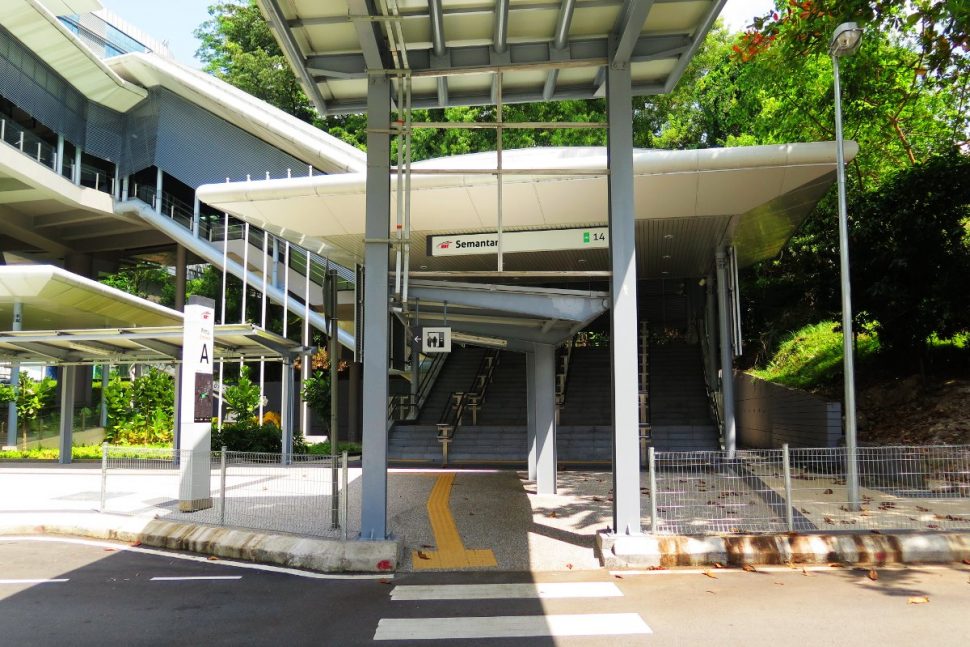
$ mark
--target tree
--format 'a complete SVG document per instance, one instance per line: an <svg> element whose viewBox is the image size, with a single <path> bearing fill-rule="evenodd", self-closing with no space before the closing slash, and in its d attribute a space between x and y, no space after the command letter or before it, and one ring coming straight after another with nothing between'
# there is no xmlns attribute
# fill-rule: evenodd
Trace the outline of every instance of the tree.
<svg viewBox="0 0 970 647"><path fill-rule="evenodd" d="M275 106L304 121L312 122L316 113L299 84L254 0L230 0L210 5L208 12L211 17L193 33L202 43L195 55L205 64L204 69L238 88Z"/></svg>
<svg viewBox="0 0 970 647"><path fill-rule="evenodd" d="M970 329L970 302L967 298L966 280L970 275L970 157L951 153L902 170L856 204L853 211L858 214L852 236L855 264L853 283L861 287L856 301L865 318L875 322L882 343L893 357L901 361L924 359L929 335L947 337Z"/></svg>
<svg viewBox="0 0 970 647"><path fill-rule="evenodd" d="M16 402L18 420L21 426L23 443L23 448L26 449L27 443L27 436L30 422L36 419L42 410L49 402L54 393L57 383L52 378L45 376L39 381L34 380L27 372L20 372L19 381L17 388L7 385L0 385L0 403Z"/></svg>
<svg viewBox="0 0 970 647"><path fill-rule="evenodd" d="M240 374L238 379L235 383L224 386L222 396L228 410L233 413L237 421L247 421L255 418L259 407L261 397L259 384L253 382L250 378L250 367L243 364L240 368Z"/></svg>

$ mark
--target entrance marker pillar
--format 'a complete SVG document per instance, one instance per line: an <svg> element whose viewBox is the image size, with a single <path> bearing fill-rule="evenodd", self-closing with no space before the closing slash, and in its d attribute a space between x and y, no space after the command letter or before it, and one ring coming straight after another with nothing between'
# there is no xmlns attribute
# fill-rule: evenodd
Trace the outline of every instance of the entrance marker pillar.
<svg viewBox="0 0 970 647"><path fill-rule="evenodd" d="M213 404L212 374L214 347L214 300L192 295L185 306L183 327L184 333L182 367L179 396L180 422L178 433L180 437L180 454L177 458L180 472L179 509L185 513L212 507L210 475L211 427Z"/></svg>

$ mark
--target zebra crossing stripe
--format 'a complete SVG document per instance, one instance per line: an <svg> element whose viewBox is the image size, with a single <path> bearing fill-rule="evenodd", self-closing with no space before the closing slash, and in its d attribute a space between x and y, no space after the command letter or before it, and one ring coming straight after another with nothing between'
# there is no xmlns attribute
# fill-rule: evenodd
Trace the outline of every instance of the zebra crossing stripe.
<svg viewBox="0 0 970 647"><path fill-rule="evenodd" d="M374 640L414 640L539 637L630 635L645 635L653 632L637 613L616 613L612 614L578 614L518 616L462 617L412 619L380 619Z"/></svg>
<svg viewBox="0 0 970 647"><path fill-rule="evenodd" d="M622 593L613 582L571 582L569 583L520 583L498 584L448 585L398 585L391 591L391 599L400 601L417 600L464 600L487 599L546 599L569 598L599 598L622 597Z"/></svg>

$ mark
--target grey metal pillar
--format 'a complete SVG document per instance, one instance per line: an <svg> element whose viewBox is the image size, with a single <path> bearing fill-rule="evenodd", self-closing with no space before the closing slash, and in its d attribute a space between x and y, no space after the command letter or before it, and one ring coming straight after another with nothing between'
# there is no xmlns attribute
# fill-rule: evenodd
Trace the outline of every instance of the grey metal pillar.
<svg viewBox="0 0 970 647"><path fill-rule="evenodd" d="M193 207L193 217L192 228L193 236L199 238L201 217L200 205L200 201L197 194L194 194ZM276 285L274 281L274 286Z"/></svg>
<svg viewBox="0 0 970 647"><path fill-rule="evenodd" d="M348 442L360 442L361 438L360 427L360 416L361 408L360 404L361 368L361 363L354 361L350 361L348 375Z"/></svg>
<svg viewBox="0 0 970 647"><path fill-rule="evenodd" d="M534 355L534 372L535 412L537 439L536 484L538 494L555 494L557 490L557 461L555 415L555 346L547 344L536 344Z"/></svg>
<svg viewBox="0 0 970 647"><path fill-rule="evenodd" d="M537 475L537 437L536 404L535 365L535 352L527 352L526 357L526 366L527 378L526 382L527 394L527 439L528 461L528 480L535 482Z"/></svg>
<svg viewBox="0 0 970 647"><path fill-rule="evenodd" d="M74 400L77 366L62 366L60 377L61 403L60 408L60 427L59 464L68 464L72 461Z"/></svg>
<svg viewBox="0 0 970 647"><path fill-rule="evenodd" d="M100 425L103 429L107 427L108 414L107 403L105 394L110 382L110 376L111 364L102 364L102 382L101 395L100 418Z"/></svg>
<svg viewBox="0 0 970 647"><path fill-rule="evenodd" d="M63 135L58 135L57 139L56 158L56 163L55 170L59 176L63 176L64 160L64 147L65 141Z"/></svg>
<svg viewBox="0 0 970 647"><path fill-rule="evenodd" d="M295 409L294 404L294 398L296 394L294 368L288 360L282 364L281 386L281 416L282 438L282 454L287 457L293 453L293 426Z"/></svg>
<svg viewBox="0 0 970 647"><path fill-rule="evenodd" d="M155 198L155 212L161 214L163 209L162 203L163 183L163 170L157 167Z"/></svg>
<svg viewBox="0 0 970 647"><path fill-rule="evenodd" d="M17 442L17 437L18 415L16 401L11 401L8 405L7 445L11 447L15 447ZM23 317L23 303L15 302L13 306L13 316L11 324L11 331L18 331L22 330ZM16 394L19 387L19 380L20 364L16 362L11 362L10 367L10 385Z"/></svg>
<svg viewBox="0 0 970 647"><path fill-rule="evenodd" d="M187 249L181 245L176 245L175 276L175 310L181 311L184 310L186 294L187 270Z"/></svg>
<svg viewBox="0 0 970 647"><path fill-rule="evenodd" d="M609 242L610 246L611 341L613 450L614 512L614 532L620 535L639 535L641 530L638 389L637 353L629 351L637 348L637 297L633 170L631 80L629 64L610 63L607 67L608 143Z"/></svg>
<svg viewBox="0 0 970 647"><path fill-rule="evenodd" d="M72 176L73 182L77 185L81 185L81 174L82 152L80 146L75 146L74 166Z"/></svg>
<svg viewBox="0 0 970 647"><path fill-rule="evenodd" d="M387 537L387 439L388 363L388 299L390 188L390 119L391 83L387 77L372 76L368 80L368 113L365 239L364 243L365 277L365 294L363 332L363 425L361 529L361 539L382 540Z"/></svg>
<svg viewBox="0 0 970 647"><path fill-rule="evenodd" d="M129 198L129 193L130 177L126 176L122 179L121 194L121 200L126 202Z"/></svg>
<svg viewBox="0 0 970 647"><path fill-rule="evenodd" d="M734 408L733 365L733 355L732 336L730 328L729 307L727 292L727 259L725 250L719 249L716 254L717 286L720 352L721 381L723 405L723 446L732 458L736 449L736 432Z"/></svg>
<svg viewBox="0 0 970 647"><path fill-rule="evenodd" d="M706 291L705 324L705 330L707 338L708 352L705 358L705 365L710 385L713 388L715 384L717 372L717 357L716 353L717 345L717 333L715 295L715 280L713 274L708 274L705 285Z"/></svg>

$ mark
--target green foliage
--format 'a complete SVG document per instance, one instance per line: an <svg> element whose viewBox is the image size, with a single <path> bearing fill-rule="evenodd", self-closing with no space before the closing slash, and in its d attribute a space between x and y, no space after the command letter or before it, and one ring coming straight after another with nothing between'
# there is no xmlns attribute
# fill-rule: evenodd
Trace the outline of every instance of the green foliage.
<svg viewBox="0 0 970 647"><path fill-rule="evenodd" d="M19 375L19 382L16 389L8 385L0 385L0 403L16 402L18 421L21 427L24 447L26 446L29 424L38 417L41 412L49 403L58 383L50 377L45 376L39 381L34 380L28 373L22 371Z"/></svg>
<svg viewBox="0 0 970 647"><path fill-rule="evenodd" d="M201 44L196 56L205 64L204 69L221 79L307 122L313 121L315 111L306 97L254 0L235 0L215 3L209 7L210 19L194 32Z"/></svg>
<svg viewBox="0 0 970 647"><path fill-rule="evenodd" d="M329 372L323 371L315 371L303 382L301 394L302 398L318 417L318 420L329 427L331 407L330 384L331 384Z"/></svg>
<svg viewBox="0 0 970 647"><path fill-rule="evenodd" d="M259 385L250 379L250 369L247 365L243 365L240 370L240 376L234 384L227 384L223 389L223 399L228 411L234 414L236 421L247 421L255 418L259 407L260 399L260 390Z"/></svg>
<svg viewBox="0 0 970 647"><path fill-rule="evenodd" d="M150 263L140 263L136 265L123 267L113 274L104 274L99 278L99 282L127 293L171 307L175 305L175 290L171 275L166 268Z"/></svg>
<svg viewBox="0 0 970 647"><path fill-rule="evenodd" d="M854 263L853 285L858 286L856 301L866 320L877 323L880 338L898 360L922 360L927 348L927 341L931 334L948 337L970 330L970 301L967 297L967 280L970 275L970 245L967 240L967 223L970 216L970 157L952 153L903 170L889 179L880 189L865 196L854 207L852 244Z"/></svg>
<svg viewBox="0 0 970 647"><path fill-rule="evenodd" d="M313 455L322 455L327 456L331 455L331 448L329 440L321 443L308 444L306 453ZM347 442L338 442L337 447L339 454L346 450L350 455L360 455L362 451L362 447L359 443Z"/></svg>
<svg viewBox="0 0 970 647"><path fill-rule="evenodd" d="M172 376L152 366L148 371L131 382L123 380L118 376L112 377L104 391L108 412L108 426L106 430L106 439L113 444L131 445L171 443L173 439L174 421L174 381Z"/></svg>
<svg viewBox="0 0 970 647"><path fill-rule="evenodd" d="M274 424L268 422L259 426L254 419L247 419L238 422L224 423L220 430L218 421L213 421L211 433L211 448L218 451L224 446L231 451L278 453L282 451L282 430ZM304 438L299 430L294 430L293 454L306 454L307 448Z"/></svg>
<svg viewBox="0 0 970 647"><path fill-rule="evenodd" d="M776 354L765 369L749 371L755 377L794 388L808 389L831 383L841 378L843 371L843 337L839 325L832 321L826 321L806 326L795 332L782 342ZM879 349L878 336L862 330L856 337L855 357L861 363L873 356Z"/></svg>

